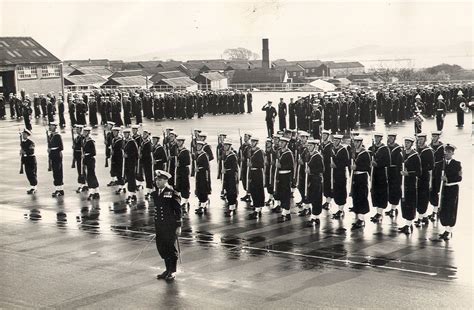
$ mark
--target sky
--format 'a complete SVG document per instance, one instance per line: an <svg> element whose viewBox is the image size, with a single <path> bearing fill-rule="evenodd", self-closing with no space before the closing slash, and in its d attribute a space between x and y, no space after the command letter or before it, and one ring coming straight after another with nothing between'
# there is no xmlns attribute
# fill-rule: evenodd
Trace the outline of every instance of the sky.
<svg viewBox="0 0 474 310"><path fill-rule="evenodd" d="M284 58L288 60L316 59L329 60L363 60L412 59L412 66L420 66L427 62L442 63L458 63L467 68L472 68L473 48L473 2L433 1L302 1L275 0L271 1L170 1L148 0L128 1L98 0L92 1L80 0L62 1L0 0L0 36L31 36L62 60L100 58L129 60L170 59L184 60L193 59L220 58L226 48L245 47L261 55L261 38L270 38L270 55L272 59Z"/></svg>

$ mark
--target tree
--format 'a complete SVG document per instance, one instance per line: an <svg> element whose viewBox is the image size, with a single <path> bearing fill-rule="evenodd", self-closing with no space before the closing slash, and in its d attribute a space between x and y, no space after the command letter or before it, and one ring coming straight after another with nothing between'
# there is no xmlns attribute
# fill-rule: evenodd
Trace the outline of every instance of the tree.
<svg viewBox="0 0 474 310"><path fill-rule="evenodd" d="M246 48L239 47L237 48L226 49L223 54L226 59L231 60L255 60L259 58L259 55Z"/></svg>

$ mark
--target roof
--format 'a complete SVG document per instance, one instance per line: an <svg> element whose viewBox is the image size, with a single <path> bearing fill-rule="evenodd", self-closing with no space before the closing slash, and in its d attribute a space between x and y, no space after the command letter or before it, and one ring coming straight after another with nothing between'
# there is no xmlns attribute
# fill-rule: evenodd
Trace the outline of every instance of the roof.
<svg viewBox="0 0 474 310"><path fill-rule="evenodd" d="M92 74L96 74L102 76L108 76L112 75L112 71L104 67L88 66L90 67L75 67L75 70L69 74L72 75L77 75Z"/></svg>
<svg viewBox="0 0 474 310"><path fill-rule="evenodd" d="M255 67L247 61L230 61L228 62L227 63L227 68L224 70L230 70L247 69Z"/></svg>
<svg viewBox="0 0 474 310"><path fill-rule="evenodd" d="M356 68L365 67L359 62L333 62L331 63L326 63L325 65L329 68L333 69L352 68Z"/></svg>
<svg viewBox="0 0 474 310"><path fill-rule="evenodd" d="M105 67L109 65L110 61L107 59L89 59L85 60L65 60L62 62L66 65L77 67L76 66L82 67L93 66L101 66Z"/></svg>
<svg viewBox="0 0 474 310"><path fill-rule="evenodd" d="M147 74L142 70L126 70L122 71L117 71L113 73L110 77L110 78L121 77L140 76L147 76Z"/></svg>
<svg viewBox="0 0 474 310"><path fill-rule="evenodd" d="M316 68L320 66L323 62L319 60L304 60L295 62L305 69L312 68Z"/></svg>
<svg viewBox="0 0 474 310"><path fill-rule="evenodd" d="M221 80L226 79L226 77L217 72L209 72L207 73L201 73L200 75L207 79L208 80L213 81L217 81Z"/></svg>
<svg viewBox="0 0 474 310"><path fill-rule="evenodd" d="M227 67L227 66L226 62L222 60L223 61L212 61L204 63L200 68L205 70L206 68L210 70L220 70L224 71Z"/></svg>
<svg viewBox="0 0 474 310"><path fill-rule="evenodd" d="M323 80L316 80L308 84L323 91L333 91L337 88L336 87L335 85L330 83Z"/></svg>
<svg viewBox="0 0 474 310"><path fill-rule="evenodd" d="M0 37L0 65L28 64L31 63L57 63L61 61L31 37Z"/></svg>
<svg viewBox="0 0 474 310"><path fill-rule="evenodd" d="M345 78L339 78L335 79L330 79L326 81L333 84L347 85L351 84L351 81L349 79Z"/></svg>
<svg viewBox="0 0 474 310"><path fill-rule="evenodd" d="M235 70L233 74L231 83L235 84L244 83L280 83L284 81L286 70L274 70L270 69L256 68L257 69L245 70Z"/></svg>
<svg viewBox="0 0 474 310"><path fill-rule="evenodd" d="M137 63L143 68L150 68L156 67L160 65L161 65L162 61L158 61L157 60L153 61L141 61Z"/></svg>
<svg viewBox="0 0 474 310"><path fill-rule="evenodd" d="M123 70L138 70L142 69L142 66L140 66L139 62L124 62L122 66Z"/></svg>
<svg viewBox="0 0 474 310"><path fill-rule="evenodd" d="M162 61L158 66L165 68L176 68L180 66L183 62L179 61L171 60L167 61Z"/></svg>
<svg viewBox="0 0 474 310"><path fill-rule="evenodd" d="M65 85L87 85L102 84L104 83L108 80L99 75L93 74L87 74L85 75L78 75L68 76L64 77L65 83Z"/></svg>
<svg viewBox="0 0 474 310"><path fill-rule="evenodd" d="M197 84L196 82L192 80L188 77L179 77L177 78L163 79L158 82L160 84L164 84L168 85L172 87L187 87L192 86Z"/></svg>
<svg viewBox="0 0 474 310"><path fill-rule="evenodd" d="M274 68L277 70L287 69L285 70L289 71L293 71L291 72L298 71L304 71L304 68L299 65L295 64L291 64L287 65L283 64L284 65L280 65Z"/></svg>
<svg viewBox="0 0 474 310"><path fill-rule="evenodd" d="M165 71L154 74L150 79L152 81L155 83L156 83L164 79L177 78L184 77L188 77L185 73L175 70L177 71Z"/></svg>
<svg viewBox="0 0 474 310"><path fill-rule="evenodd" d="M119 77L111 78L105 83L102 85L108 85L127 86L131 86L129 87L136 86L145 86L147 83L146 78L142 76L130 76L126 77Z"/></svg>

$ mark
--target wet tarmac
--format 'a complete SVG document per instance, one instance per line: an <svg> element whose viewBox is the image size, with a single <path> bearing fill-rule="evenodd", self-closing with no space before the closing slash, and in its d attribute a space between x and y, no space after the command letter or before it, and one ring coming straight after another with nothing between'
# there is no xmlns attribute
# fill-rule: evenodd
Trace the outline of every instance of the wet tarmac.
<svg viewBox="0 0 474 310"><path fill-rule="evenodd" d="M209 212L200 218L192 212L198 200L192 196L190 213L185 216L180 241L182 262L175 283L169 285L154 279L163 268L153 241L153 203L144 200L141 193L136 204L126 205L123 195L115 195L112 188L105 185L111 180L107 169L103 167L104 151L101 127L92 131L98 147L97 172L100 184L101 201L88 201L86 193L76 194L76 170L71 168L71 135L68 127L62 133L64 146L65 197L51 199L52 175L47 172L46 145L42 120L33 120L33 139L36 144L39 184L37 194L26 196L27 178L19 173L19 144L17 132L23 121L9 120L0 121L0 259L0 308L34 308L39 307L72 308L240 308L381 307L413 307L424 306L458 308L471 308L473 304L472 235L473 152L469 114L464 129L455 128L455 114L447 114L442 141L455 144L458 148L455 157L462 162L464 174L461 185L458 221L450 242L438 242L437 236L441 228L439 223L432 223L426 228L416 228L412 236L399 235L396 229L403 219L385 217L380 225L368 222L362 231L350 231L354 215L347 212L343 220L335 221L323 210L320 228L306 228L303 218L296 216L298 208L292 207L292 222L277 223L275 215L266 210L260 220L246 220L247 211L245 203L240 203L235 218L224 218L224 203L219 197L221 183L216 178L217 171L216 162L211 163L213 191ZM238 132L249 131L261 138L261 148L266 132L263 113L259 108L268 100L288 99L291 94L269 93L254 93L254 114L219 116L207 116L202 119L155 122L146 120L144 126L159 135L165 127L174 127L178 134L189 137L193 127L208 132L208 142L215 148L218 133L225 132L238 144ZM414 132L411 120L388 129L398 133L399 139ZM422 125L425 133L435 129L434 119L429 119ZM368 144L374 128L360 128ZM386 131L383 121L377 120L376 131ZM300 196L295 193L295 202Z"/></svg>

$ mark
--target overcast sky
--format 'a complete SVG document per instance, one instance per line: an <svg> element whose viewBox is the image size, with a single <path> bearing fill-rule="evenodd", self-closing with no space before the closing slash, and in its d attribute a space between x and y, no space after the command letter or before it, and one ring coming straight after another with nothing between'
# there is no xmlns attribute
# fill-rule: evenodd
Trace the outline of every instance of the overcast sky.
<svg viewBox="0 0 474 310"><path fill-rule="evenodd" d="M261 38L269 37L271 58L302 59L329 59L417 57L421 55L452 63L458 58L466 67L472 56L473 18L473 2L433 1L326 1L172 1L108 1L104 0L86 1L9 1L0 0L0 36L31 36L41 43L61 59L107 58L112 59L187 59L220 58L224 49L232 47L246 47L261 55Z"/></svg>

